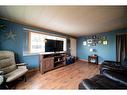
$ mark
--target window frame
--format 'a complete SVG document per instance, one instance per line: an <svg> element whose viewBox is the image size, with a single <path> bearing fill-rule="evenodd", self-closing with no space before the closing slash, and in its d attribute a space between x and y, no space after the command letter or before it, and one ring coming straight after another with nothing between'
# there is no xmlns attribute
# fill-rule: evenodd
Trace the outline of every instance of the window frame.
<svg viewBox="0 0 127 95"><path fill-rule="evenodd" d="M43 39L47 39L48 38L49 40L48 36L53 36L55 39L55 36L57 41L59 37L60 39L61 41L65 42L64 43L63 47L63 51L61 52L66 52L67 50L67 41L66 37L54 35L47 34L38 32L35 32L29 31L28 38L28 52L31 54L37 54L42 53L42 51L40 52L35 52L37 53L32 52L31 47L32 43L31 45L31 34L34 33L46 36L48 37ZM61 40L61 39L65 39L63 40ZM53 38L53 40L54 40L54 39ZM45 51L44 52L45 54Z"/></svg>

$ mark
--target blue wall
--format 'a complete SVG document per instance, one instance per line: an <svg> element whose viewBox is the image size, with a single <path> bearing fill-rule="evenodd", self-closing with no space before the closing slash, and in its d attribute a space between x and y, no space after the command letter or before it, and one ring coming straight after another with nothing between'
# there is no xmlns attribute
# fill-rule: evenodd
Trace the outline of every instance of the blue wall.
<svg viewBox="0 0 127 95"><path fill-rule="evenodd" d="M127 28L122 29L116 30L109 32L102 33L96 34L94 34L98 36L99 35L105 35L103 36L107 37L108 43L108 45L97 44L96 46L85 46L83 45L83 41L85 41L85 39L89 36L93 36L91 35L78 37L77 44L77 57L78 55L79 59L83 59L87 60L88 59L88 55L89 55L93 54L88 50L91 48L92 48L96 49L96 53L99 57L99 62L101 63L105 60L114 60L115 62L116 58L116 34L124 32L127 32Z"/></svg>
<svg viewBox="0 0 127 95"><path fill-rule="evenodd" d="M35 68L39 67L39 55L33 55L27 56L23 56L23 48L24 36L26 32L25 31L23 28L27 28L31 29L45 32L52 33L59 35L62 35L67 36L65 35L60 33L54 32L47 30L36 28L24 25L14 23L6 20L0 19L0 24L5 24L6 28L5 30L1 31L0 32L0 50L10 50L15 52L16 56L16 61L19 62L24 62L28 64L29 69ZM5 34L11 30L11 31L15 31L16 35L16 36L15 40L6 39L5 35L7 35ZM69 38L69 36L66 37Z"/></svg>
<svg viewBox="0 0 127 95"><path fill-rule="evenodd" d="M0 19L0 25L2 22L2 24L4 23L7 28L5 29L7 30L1 31L0 32L0 50L11 50L15 52L16 54L17 63L18 62L23 62L27 63L30 69L39 67L39 56L37 55L23 56L23 41L25 33L25 30L24 32L23 28L27 28L40 31L52 33L52 32L52 31L45 30L41 29L28 26L14 23L9 21ZM116 33L127 32L127 28L125 29L121 29L110 32L97 34L95 35L105 35L107 37L108 41L108 45L100 45L92 46L93 49L94 47L97 51L97 53L99 57L99 61L102 62L102 61L107 59L108 60L116 60ZM83 46L83 42L87 36L81 36L83 37L79 37L77 41L77 56L81 59L85 59L87 60L88 55L92 54L90 53L89 50L91 47L85 46ZM15 31L16 35L16 40L9 40L5 38L6 33L10 31L10 30ZM57 33L53 32L53 33L57 34L58 35L64 35L59 33ZM68 38L70 37L68 36L67 36Z"/></svg>

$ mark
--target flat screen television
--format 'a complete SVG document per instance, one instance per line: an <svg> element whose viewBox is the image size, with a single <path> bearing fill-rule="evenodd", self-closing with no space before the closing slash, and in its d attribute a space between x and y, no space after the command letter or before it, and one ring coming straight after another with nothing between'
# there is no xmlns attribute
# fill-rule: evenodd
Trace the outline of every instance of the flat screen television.
<svg viewBox="0 0 127 95"><path fill-rule="evenodd" d="M45 46L45 52L56 52L63 51L63 41L57 40L46 39Z"/></svg>

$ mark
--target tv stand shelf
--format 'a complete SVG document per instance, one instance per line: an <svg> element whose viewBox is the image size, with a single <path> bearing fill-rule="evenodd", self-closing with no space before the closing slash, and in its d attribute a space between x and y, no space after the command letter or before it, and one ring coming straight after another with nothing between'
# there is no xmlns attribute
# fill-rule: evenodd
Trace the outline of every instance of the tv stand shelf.
<svg viewBox="0 0 127 95"><path fill-rule="evenodd" d="M40 54L40 71L42 74L48 71L61 67L66 65L66 53L51 53L47 54Z"/></svg>

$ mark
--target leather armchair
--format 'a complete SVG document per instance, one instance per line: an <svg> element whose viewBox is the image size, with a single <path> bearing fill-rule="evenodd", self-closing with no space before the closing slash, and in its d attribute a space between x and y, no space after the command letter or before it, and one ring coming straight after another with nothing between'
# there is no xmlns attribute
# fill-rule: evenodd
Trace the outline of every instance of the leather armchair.
<svg viewBox="0 0 127 95"><path fill-rule="evenodd" d="M26 64L16 64L15 60L14 53L10 51L0 51L0 75L4 75L4 76L6 79L6 83L12 82L13 81L20 77L25 75L25 74L28 70L26 66Z"/></svg>

